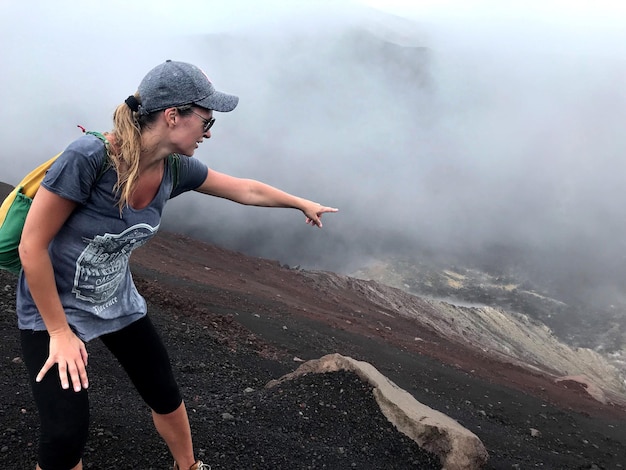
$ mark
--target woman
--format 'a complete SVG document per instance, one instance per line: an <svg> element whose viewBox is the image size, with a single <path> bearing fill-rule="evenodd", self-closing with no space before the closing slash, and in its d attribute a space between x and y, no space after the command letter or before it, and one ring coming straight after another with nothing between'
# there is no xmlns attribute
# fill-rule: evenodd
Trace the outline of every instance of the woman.
<svg viewBox="0 0 626 470"><path fill-rule="evenodd" d="M86 342L99 337L118 359L142 397L151 408L155 426L173 455L175 469L206 469L210 467L195 459L186 409L173 375L167 353L146 312L146 303L134 286L129 268L129 258L133 249L144 244L157 232L163 208L168 199L190 190L229 199L242 204L271 207L297 208L303 212L309 225L321 227L321 214L338 211L289 194L257 181L232 177L209 169L192 156L204 138L210 138L215 111L230 112L237 106L238 97L217 91L200 69L188 63L167 61L152 69L144 78L135 94L130 96L114 113L114 128L104 142L92 135L85 135L71 144L52 166L34 200L26 221L19 249L23 268L18 284L17 307L24 356L41 421L41 430L37 468L45 470L82 469L82 455L88 432L89 410Z"/></svg>

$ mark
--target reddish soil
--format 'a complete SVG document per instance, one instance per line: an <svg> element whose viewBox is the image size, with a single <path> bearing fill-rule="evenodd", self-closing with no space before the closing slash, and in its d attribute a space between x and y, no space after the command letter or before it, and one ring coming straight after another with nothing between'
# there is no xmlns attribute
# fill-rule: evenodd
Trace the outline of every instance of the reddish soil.
<svg viewBox="0 0 626 470"><path fill-rule="evenodd" d="M621 406L594 401L580 386L569 382L555 383L552 378L488 357L472 346L450 342L415 322L371 305L360 284L346 279L337 284L336 276L290 269L274 261L249 257L177 235L161 234L133 255L133 275L140 291L146 296L152 317L163 333L189 407L199 455L215 468L440 468L436 461L391 427L377 411L369 390L347 373L299 380L278 390L264 389L265 383L295 369L300 362L336 352L372 363L376 368L423 403L454 418L477 435L490 453L489 469L520 468L581 469L626 467L626 410ZM151 427L147 414L107 351L97 341L89 344L93 429L85 462L95 468L169 468L167 453ZM2 314L3 345L2 352L0 463L5 468L28 468L34 461L37 426L22 365L13 314ZM3 272L0 287L3 311L11 311L14 278Z"/></svg>
<svg viewBox="0 0 626 470"><path fill-rule="evenodd" d="M626 419L626 407L623 403L604 405L589 396L581 385L570 381L557 383L550 377L489 356L473 345L451 342L414 320L393 314L393 310L385 311L371 304L357 281L338 286L321 273L310 273L282 266L276 261L251 257L203 243L184 236L170 234L158 237L150 245L134 255L135 273L158 273L157 289L150 289L149 275L144 276L144 288L148 290L150 298L168 304L180 302L185 306L201 312L222 310L233 312L226 318L238 318L240 322L282 348L292 347L293 352L307 353L308 340L291 343L283 334L277 336L254 320L240 317L252 314L283 321L298 320L341 332L377 343L382 342L403 351L424 355L485 380L514 388L566 409L578 411L596 416L617 416ZM348 355L353 344L340 344ZM317 357L319 351L313 350L308 359ZM165 297L163 288L170 291Z"/></svg>

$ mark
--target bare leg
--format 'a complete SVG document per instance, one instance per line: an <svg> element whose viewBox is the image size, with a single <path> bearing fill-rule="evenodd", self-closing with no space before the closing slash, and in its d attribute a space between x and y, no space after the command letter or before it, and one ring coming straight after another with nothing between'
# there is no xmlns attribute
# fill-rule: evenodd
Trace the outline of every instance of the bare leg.
<svg viewBox="0 0 626 470"><path fill-rule="evenodd" d="M152 414L154 423L157 430L166 443L172 455L180 468L181 469L188 469L195 463L190 426L184 402L174 412L166 414L158 414L153 411Z"/></svg>

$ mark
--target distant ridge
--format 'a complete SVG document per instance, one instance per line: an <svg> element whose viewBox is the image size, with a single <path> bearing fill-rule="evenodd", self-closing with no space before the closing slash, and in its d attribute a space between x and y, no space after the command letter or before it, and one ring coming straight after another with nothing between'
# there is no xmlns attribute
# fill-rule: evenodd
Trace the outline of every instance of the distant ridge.
<svg viewBox="0 0 626 470"><path fill-rule="evenodd" d="M15 187L6 183L0 182L0 200L4 200L7 196L14 188Z"/></svg>

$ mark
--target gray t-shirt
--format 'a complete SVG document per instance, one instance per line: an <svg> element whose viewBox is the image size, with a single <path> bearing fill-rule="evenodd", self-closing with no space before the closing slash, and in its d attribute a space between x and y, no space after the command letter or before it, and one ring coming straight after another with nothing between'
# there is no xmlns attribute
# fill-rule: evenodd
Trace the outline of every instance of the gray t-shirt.
<svg viewBox="0 0 626 470"><path fill-rule="evenodd" d="M93 135L85 135L70 144L49 169L42 183L47 190L79 204L51 242L49 249L58 292L70 326L83 341L88 341L101 335L119 330L145 315L147 311L146 303L134 285L129 267L129 258L133 250L143 245L156 234L160 224L162 211L168 199L201 186L209 172L207 166L193 157L180 156L177 187L173 190L174 181L172 168L168 164L157 194L147 207L137 210L127 206L122 210L121 217L113 188L117 180L115 169L104 167L105 149L103 142ZM46 330L45 325L32 298L23 271L19 277L17 291L18 328L28 330Z"/></svg>

